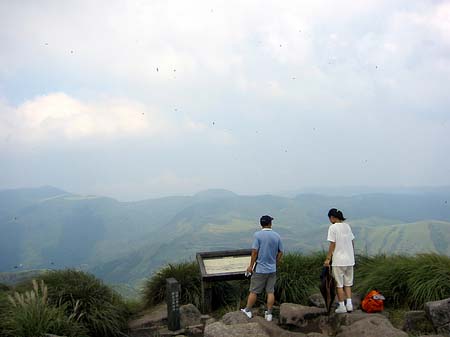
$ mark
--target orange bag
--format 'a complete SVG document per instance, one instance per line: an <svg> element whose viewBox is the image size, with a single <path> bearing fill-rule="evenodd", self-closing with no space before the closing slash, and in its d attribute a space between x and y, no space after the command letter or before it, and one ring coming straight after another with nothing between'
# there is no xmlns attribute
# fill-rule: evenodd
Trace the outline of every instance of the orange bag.
<svg viewBox="0 0 450 337"><path fill-rule="evenodd" d="M384 303L385 297L377 290L371 290L362 301L361 303L361 307L365 312L369 313L380 312L384 310Z"/></svg>

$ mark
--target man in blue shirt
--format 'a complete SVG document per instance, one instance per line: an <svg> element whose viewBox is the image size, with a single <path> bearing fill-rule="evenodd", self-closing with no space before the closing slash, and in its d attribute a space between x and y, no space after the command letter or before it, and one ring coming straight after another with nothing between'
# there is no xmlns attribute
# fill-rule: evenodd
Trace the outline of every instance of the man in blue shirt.
<svg viewBox="0 0 450 337"><path fill-rule="evenodd" d="M280 235L272 230L272 222L273 218L267 215L261 217L260 222L262 229L254 234L254 240L252 246L251 262L247 270L248 273L253 273L251 280L248 298L246 308L240 310L246 314L248 318L252 318L252 314L251 309L257 300L257 296L265 289L267 296L267 310L265 313L265 319L272 322L272 309L275 301L274 288L276 281L276 270L277 264L281 259L283 252L283 247Z"/></svg>

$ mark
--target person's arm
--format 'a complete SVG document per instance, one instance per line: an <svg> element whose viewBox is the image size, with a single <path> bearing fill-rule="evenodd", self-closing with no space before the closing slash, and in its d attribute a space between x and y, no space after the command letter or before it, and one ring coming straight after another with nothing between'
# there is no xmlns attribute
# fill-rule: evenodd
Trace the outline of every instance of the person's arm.
<svg viewBox="0 0 450 337"><path fill-rule="evenodd" d="M283 252L281 251L279 251L276 258L276 262L278 265L281 261L283 254Z"/></svg>
<svg viewBox="0 0 450 337"><path fill-rule="evenodd" d="M330 266L330 262L336 246L336 243L334 242L330 242L329 248L326 259L325 258L324 266Z"/></svg>
<svg viewBox="0 0 450 337"><path fill-rule="evenodd" d="M247 269L247 272L252 273L253 273L253 269L257 259L258 255L258 250L256 249L252 249L251 258L250 264Z"/></svg>

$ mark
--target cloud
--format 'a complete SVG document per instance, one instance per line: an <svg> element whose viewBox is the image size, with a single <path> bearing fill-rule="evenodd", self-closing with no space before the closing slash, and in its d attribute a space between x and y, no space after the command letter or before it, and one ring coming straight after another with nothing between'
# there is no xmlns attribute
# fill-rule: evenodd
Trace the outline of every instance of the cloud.
<svg viewBox="0 0 450 337"><path fill-rule="evenodd" d="M102 138L119 137L129 135L137 136L144 135L150 136L169 131L170 127L168 123L157 110L146 107L141 104L125 99L105 99L93 102L85 102L76 99L64 93L53 93L37 97L26 101L16 107L9 106L4 104L0 107L1 124L4 131L14 135L14 137L24 142L35 142L58 139L73 140L98 137Z"/></svg>
<svg viewBox="0 0 450 337"><path fill-rule="evenodd" d="M200 135L217 144L231 144L235 141L224 130L212 128L201 122L194 121L188 116L178 118L162 113L158 108L146 106L142 103L122 98L98 98L94 101L83 101L60 92L39 96L24 102L15 107L4 103L0 103L0 129L4 135L8 135L10 141L15 141L24 145L60 141L72 142L85 141L104 141L128 138L178 139L179 137Z"/></svg>

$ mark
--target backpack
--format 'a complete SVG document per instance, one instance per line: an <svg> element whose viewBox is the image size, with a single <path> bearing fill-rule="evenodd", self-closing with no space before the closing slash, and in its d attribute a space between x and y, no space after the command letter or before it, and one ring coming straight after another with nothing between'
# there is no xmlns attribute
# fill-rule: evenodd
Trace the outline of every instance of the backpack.
<svg viewBox="0 0 450 337"><path fill-rule="evenodd" d="M385 297L377 290L371 290L362 301L361 303L361 307L365 312L369 313L380 312L384 310L384 303Z"/></svg>

